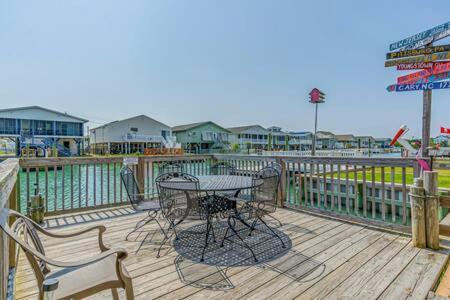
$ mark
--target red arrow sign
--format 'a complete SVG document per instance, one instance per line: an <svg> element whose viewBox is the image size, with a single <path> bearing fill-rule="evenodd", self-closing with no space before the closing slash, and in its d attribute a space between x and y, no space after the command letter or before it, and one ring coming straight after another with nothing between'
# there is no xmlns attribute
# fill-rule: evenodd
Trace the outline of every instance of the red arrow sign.
<svg viewBox="0 0 450 300"><path fill-rule="evenodd" d="M402 84L411 83L429 76L438 74L450 71L450 62L443 62L445 63L440 63L435 65L434 64L432 69L427 69L417 72L413 73L403 76L397 78L397 82L398 84Z"/></svg>

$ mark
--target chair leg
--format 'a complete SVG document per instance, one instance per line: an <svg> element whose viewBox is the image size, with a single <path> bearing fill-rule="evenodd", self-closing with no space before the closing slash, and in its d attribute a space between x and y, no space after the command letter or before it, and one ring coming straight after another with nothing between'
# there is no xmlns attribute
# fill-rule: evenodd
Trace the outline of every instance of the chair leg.
<svg viewBox="0 0 450 300"><path fill-rule="evenodd" d="M159 258L160 256L160 252L162 248L168 240L170 240L175 233L176 238L177 240L177 236L175 228L175 226L182 222L178 222L176 225L175 222L173 220L169 220L170 224L168 229L167 232L169 232L172 228L173 232L169 235L166 234L166 235L161 244L158 250L157 255L156 257Z"/></svg>
<svg viewBox="0 0 450 300"><path fill-rule="evenodd" d="M233 225L232 226L230 221L229 223L228 221L229 227L233 232L240 240L244 245L252 254L254 258L255 262L259 262L258 261L255 254L251 248L252 247L249 247L242 237L241 237L235 229Z"/></svg>
<svg viewBox="0 0 450 300"><path fill-rule="evenodd" d="M202 253L201 259L200 261L204 262L204 256L206 249L208 245L209 237L209 233L211 225L211 222L209 216L207 219L207 225L206 232L205 243Z"/></svg>
<svg viewBox="0 0 450 300"><path fill-rule="evenodd" d="M157 219L155 219L155 220L164 236L167 238L167 235L165 231Z"/></svg>
<svg viewBox="0 0 450 300"><path fill-rule="evenodd" d="M164 231L159 224L159 223L156 218L157 216L157 211L149 211L147 216L138 222L136 224L134 229L128 233L125 239L126 240L128 240L128 238L132 233L136 232L136 231L149 223L154 220L157 221L159 226L165 235Z"/></svg>
<svg viewBox="0 0 450 300"><path fill-rule="evenodd" d="M112 288L114 289L111 289L112 297L113 300L119 300L118 292L116 288Z"/></svg>
<svg viewBox="0 0 450 300"><path fill-rule="evenodd" d="M125 240L128 240L128 237L139 229L148 224L152 219L148 217L150 216L146 216L145 218L136 223L135 228L131 231L129 232L125 238Z"/></svg>
<svg viewBox="0 0 450 300"><path fill-rule="evenodd" d="M141 242L138 248L135 252L135 254L137 254L143 245L145 241L150 234L151 233L147 233L143 240Z"/></svg>
<svg viewBox="0 0 450 300"><path fill-rule="evenodd" d="M213 238L213 242L216 243L216 238L215 234L212 219L211 221L211 225L210 225L212 233Z"/></svg>
<svg viewBox="0 0 450 300"><path fill-rule="evenodd" d="M256 218L252 223L250 227L250 229L248 235L248 236L252 236L251 235L255 228L258 218Z"/></svg>
<svg viewBox="0 0 450 300"><path fill-rule="evenodd" d="M126 282L125 285L125 291L126 299L129 300L134 300L134 295L133 286L131 280L128 281L130 282Z"/></svg>
<svg viewBox="0 0 450 300"><path fill-rule="evenodd" d="M227 237L230 226L228 226L226 230L225 234L222 240L220 247L223 247L224 246L224 242ZM229 219L232 217L228 217L228 223L230 223Z"/></svg>
<svg viewBox="0 0 450 300"><path fill-rule="evenodd" d="M168 237L165 231L159 222L156 218L157 216L157 212L154 212L154 216L153 214L152 216L150 211L149 214L146 218L149 218L140 226L136 226L136 227L133 231L128 234L126 240L130 234L140 228L152 221L155 221L159 227L164 236L163 243L163 245L168 238ZM138 248L135 252L135 254L137 254L143 245L147 238L150 234L150 232L149 231L141 242ZM158 256L156 257L159 257L159 252L158 250ZM140 223L139 221L138 224ZM169 229L170 231L170 226Z"/></svg>
<svg viewBox="0 0 450 300"><path fill-rule="evenodd" d="M281 241L283 249L284 248L286 248L286 247L283 240L278 235L271 227L267 225L267 224L262 218L258 217L259 220L271 231L274 236L275 236Z"/></svg>

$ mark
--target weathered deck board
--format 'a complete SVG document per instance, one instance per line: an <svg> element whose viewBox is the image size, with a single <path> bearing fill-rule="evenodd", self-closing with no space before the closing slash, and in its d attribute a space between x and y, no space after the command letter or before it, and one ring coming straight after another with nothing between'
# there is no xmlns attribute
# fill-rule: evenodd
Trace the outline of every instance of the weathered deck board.
<svg viewBox="0 0 450 300"><path fill-rule="evenodd" d="M170 247L165 247L161 258L154 257L161 237L156 234L152 243L146 243L138 254L134 254L143 235L135 241L123 241L126 235L143 215L130 213L127 207L116 209L60 217L46 221L48 226L60 231L71 231L100 223L106 225L105 244L125 248L130 254L126 261L127 268L133 278L136 299L200 299L220 297L222 299L321 299L348 299L403 298L411 297L415 299L424 298L433 287L447 258L447 253L413 248L409 237L387 232L383 232L361 226L287 210L278 210L276 214L283 224L280 229L291 239L292 247L288 253L268 263L258 266L242 266L222 268L234 288L216 290L184 283L180 280L175 264L178 254ZM99 251L96 242L96 233L90 233L79 239L56 240L44 239L48 256L60 260L72 261L88 257ZM16 299L35 299L37 290L33 274L25 258L21 254L16 279ZM193 275L200 281L215 284L224 279L217 276L221 271L213 266L205 266L188 261L184 261L180 269ZM93 299L111 299L111 292L105 291L90 298ZM149 225L147 230L154 231L157 226ZM123 299L123 291L119 295Z"/></svg>

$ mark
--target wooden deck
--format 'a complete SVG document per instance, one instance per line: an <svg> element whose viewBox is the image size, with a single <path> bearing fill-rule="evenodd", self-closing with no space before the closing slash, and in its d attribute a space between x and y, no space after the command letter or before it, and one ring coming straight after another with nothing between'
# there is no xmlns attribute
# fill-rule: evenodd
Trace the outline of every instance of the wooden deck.
<svg viewBox="0 0 450 300"><path fill-rule="evenodd" d="M176 251L167 247L160 258L155 258L158 236L153 237L151 242L145 244L138 254L134 254L143 236L134 241L124 241L126 234L143 215L131 214L129 208L121 208L47 220L49 226L59 231L69 231L99 223L106 225L105 242L111 246L126 248L130 254L126 261L127 268L133 278L136 299L200 299L222 297L219 299L314 299L379 299L424 299L435 286L447 260L447 252L443 251L436 252L414 248L410 241L410 237L288 210L278 210L276 215L284 225L278 229L288 236L292 243L292 248L282 256L260 265L221 268L180 260ZM88 233L83 240L68 239L64 242L44 239L48 256L61 260L71 261L90 256L97 251L96 236ZM21 254L16 278L16 299L36 299L36 284L32 273L25 258ZM110 291L105 291L91 299L111 299ZM150 224L146 230L155 230L156 226ZM218 288L218 283L223 283L227 288Z"/></svg>

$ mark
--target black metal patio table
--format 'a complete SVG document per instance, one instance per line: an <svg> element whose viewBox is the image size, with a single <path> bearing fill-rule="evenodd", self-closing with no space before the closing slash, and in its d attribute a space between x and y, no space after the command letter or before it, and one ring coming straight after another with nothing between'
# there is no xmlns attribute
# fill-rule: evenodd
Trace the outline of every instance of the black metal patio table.
<svg viewBox="0 0 450 300"><path fill-rule="evenodd" d="M198 176L199 184L197 188L189 185L179 184L180 181L175 178L172 180L164 181L159 184L165 188L177 190L190 191L197 191L201 193L206 193L207 197L202 197L202 201L207 201L202 204L206 208L204 211L207 225L204 249L203 248L201 261L203 261L204 254L208 245L210 229L212 231L213 241L216 242L214 231L212 228L211 217L227 210L234 210L234 217L247 227L251 227L239 215L236 204L235 197L237 197L242 190L250 189L261 185L264 181L255 180L251 177L247 176L229 175L208 175L206 176ZM227 197L220 194L224 192L233 192L233 197ZM188 208L186 212L186 216L189 213L190 207L198 207L195 203L188 204ZM228 223L230 227L233 227L230 222L231 217L228 217ZM249 248L249 250L253 253L252 249ZM234 227L230 229L234 231Z"/></svg>
<svg viewBox="0 0 450 300"><path fill-rule="evenodd" d="M262 184L262 182L254 181L252 177L247 176L229 175L208 175L206 176L198 176L199 183L199 187L197 190L201 192L212 193L218 192L235 191L239 191L252 188ZM175 177L174 180L167 181L161 182L161 186L163 186L166 188L178 190L194 190L185 185L177 185L177 180Z"/></svg>

